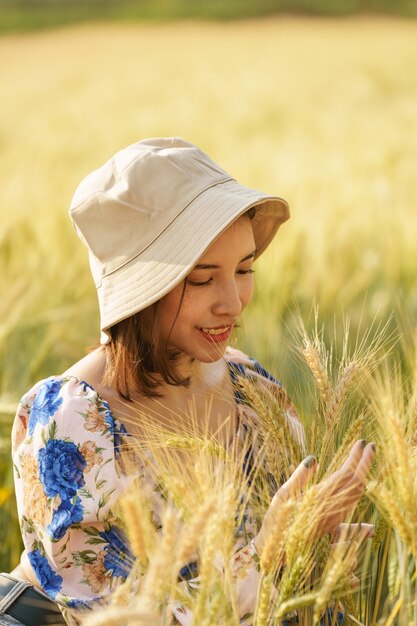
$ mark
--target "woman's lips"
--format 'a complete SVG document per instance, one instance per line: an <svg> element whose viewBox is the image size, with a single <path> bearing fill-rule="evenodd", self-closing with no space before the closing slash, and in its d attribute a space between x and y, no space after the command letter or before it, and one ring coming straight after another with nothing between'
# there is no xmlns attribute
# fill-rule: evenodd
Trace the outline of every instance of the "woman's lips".
<svg viewBox="0 0 417 626"><path fill-rule="evenodd" d="M234 326L222 326L224 327L210 328L198 328L203 337L208 341L212 343L220 343L226 341L230 336Z"/></svg>

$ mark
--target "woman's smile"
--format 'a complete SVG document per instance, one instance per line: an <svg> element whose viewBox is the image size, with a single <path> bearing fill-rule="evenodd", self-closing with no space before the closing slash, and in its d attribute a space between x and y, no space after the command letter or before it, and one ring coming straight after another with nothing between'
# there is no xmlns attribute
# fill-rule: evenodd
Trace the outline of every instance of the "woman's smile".
<svg viewBox="0 0 417 626"><path fill-rule="evenodd" d="M223 326L214 328L198 328L204 338L208 341L216 343L220 343L228 340L232 332L234 325L227 326Z"/></svg>

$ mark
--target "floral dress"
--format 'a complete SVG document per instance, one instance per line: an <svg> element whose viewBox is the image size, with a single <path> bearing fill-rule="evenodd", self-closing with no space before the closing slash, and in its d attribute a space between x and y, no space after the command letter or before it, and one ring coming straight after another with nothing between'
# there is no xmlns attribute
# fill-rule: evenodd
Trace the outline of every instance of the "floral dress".
<svg viewBox="0 0 417 626"><path fill-rule="evenodd" d="M59 605L69 623L76 625L80 609L91 608L110 593L113 587L127 576L133 559L124 535L113 513L114 504L130 480L124 471L121 445L129 435L123 425L113 415L109 406L89 384L72 376L53 376L37 383L20 401L12 432L12 448L19 519L26 555L42 591ZM248 617L254 612L259 576L254 548L241 538L231 563L241 624L251 623ZM230 348L226 354L232 381L249 373L274 385L280 385L257 362ZM303 431L292 406L288 402L287 418L295 440L304 449ZM239 427L235 437L243 437L249 425L241 394L237 389L235 395L240 414ZM178 605L172 609L179 624L191 624L192 616L189 610ZM190 564L188 578L199 577L194 564ZM254 537L254 528L246 528L245 536Z"/></svg>

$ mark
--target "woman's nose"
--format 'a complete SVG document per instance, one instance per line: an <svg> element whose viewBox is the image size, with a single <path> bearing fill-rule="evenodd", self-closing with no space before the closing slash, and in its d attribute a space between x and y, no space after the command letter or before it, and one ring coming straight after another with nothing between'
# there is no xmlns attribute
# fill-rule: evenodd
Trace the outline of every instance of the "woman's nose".
<svg viewBox="0 0 417 626"><path fill-rule="evenodd" d="M232 318L236 318L240 315L242 308L242 302L240 293L238 286L234 280L226 282L219 287L216 300L213 306L213 312L217 315L223 315Z"/></svg>

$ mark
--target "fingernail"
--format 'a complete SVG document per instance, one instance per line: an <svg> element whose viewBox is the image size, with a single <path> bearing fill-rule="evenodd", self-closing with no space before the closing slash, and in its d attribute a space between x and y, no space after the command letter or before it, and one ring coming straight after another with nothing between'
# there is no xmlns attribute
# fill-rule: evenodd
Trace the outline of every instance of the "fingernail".
<svg viewBox="0 0 417 626"><path fill-rule="evenodd" d="M315 457L312 455L310 455L304 459L304 463L305 467L309 468L311 467L317 462Z"/></svg>
<svg viewBox="0 0 417 626"><path fill-rule="evenodd" d="M363 439L360 441L362 448L365 448L367 444L367 441L364 439Z"/></svg>

